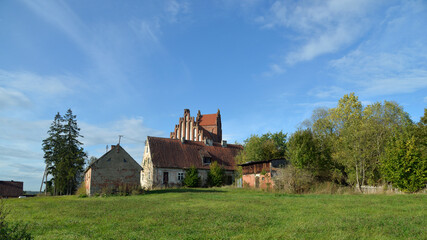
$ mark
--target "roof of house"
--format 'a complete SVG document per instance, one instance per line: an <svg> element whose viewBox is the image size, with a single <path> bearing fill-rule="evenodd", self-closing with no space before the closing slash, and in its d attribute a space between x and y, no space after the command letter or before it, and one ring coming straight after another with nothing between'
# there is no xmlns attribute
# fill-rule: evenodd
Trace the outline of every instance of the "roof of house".
<svg viewBox="0 0 427 240"><path fill-rule="evenodd" d="M217 114L202 114L200 120L199 125L202 126L218 125L217 124Z"/></svg>
<svg viewBox="0 0 427 240"><path fill-rule="evenodd" d="M85 173L95 164L110 156L116 155L117 154L112 154L113 152L111 151L123 152L126 156L127 160L132 161L140 168L142 169L142 167L134 160L132 156L124 150L125 149L118 144L116 145L112 145L110 150L103 155L99 158L89 164L85 171Z"/></svg>
<svg viewBox="0 0 427 240"><path fill-rule="evenodd" d="M240 166L247 166L255 164L268 163L275 161L276 162L282 162L284 163L288 161L284 158L279 158L281 159L274 159L259 161L250 161L245 163L239 164L237 165Z"/></svg>
<svg viewBox="0 0 427 240"><path fill-rule="evenodd" d="M147 138L152 160L154 167L167 168L179 168L186 169L193 166L199 169L209 169L209 164L203 164L203 157L211 157L211 162L215 161L226 170L236 170L235 156L244 148L241 145L229 144L224 148L220 143L213 143L213 146L206 146L203 142L193 141L186 141L182 144L181 140L175 139L152 137L147 137Z"/></svg>

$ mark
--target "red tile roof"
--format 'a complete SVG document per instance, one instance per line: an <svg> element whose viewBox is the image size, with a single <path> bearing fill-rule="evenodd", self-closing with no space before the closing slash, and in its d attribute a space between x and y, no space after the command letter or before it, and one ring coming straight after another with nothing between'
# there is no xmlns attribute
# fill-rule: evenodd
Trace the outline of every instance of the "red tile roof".
<svg viewBox="0 0 427 240"><path fill-rule="evenodd" d="M203 114L201 117L199 124L200 126L204 126L217 125L217 114Z"/></svg>
<svg viewBox="0 0 427 240"><path fill-rule="evenodd" d="M212 146L206 146L203 142L191 141L187 141L184 143L177 139L161 138L148 136L148 142L154 167L167 168L177 168L186 169L193 166L199 169L209 169L209 165L204 165L202 159L204 157L211 156L211 162L216 161L226 170L235 170L236 166L234 158L243 148L241 145L227 144L227 147L222 147L220 143L216 143Z"/></svg>

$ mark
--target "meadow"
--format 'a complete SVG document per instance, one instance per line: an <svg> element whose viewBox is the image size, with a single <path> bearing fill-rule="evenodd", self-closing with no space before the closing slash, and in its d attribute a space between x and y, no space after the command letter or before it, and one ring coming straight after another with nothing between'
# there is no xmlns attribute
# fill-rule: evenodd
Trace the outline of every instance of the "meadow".
<svg viewBox="0 0 427 240"><path fill-rule="evenodd" d="M8 220L28 222L28 229L36 239L427 239L427 194L409 195L398 194L392 195L367 195L355 194L351 195L309 194L302 195L273 193L251 190L227 188L214 188L212 189L175 189L151 191L142 195L81 198L74 196L40 197L7 200L6 205L11 211Z"/></svg>

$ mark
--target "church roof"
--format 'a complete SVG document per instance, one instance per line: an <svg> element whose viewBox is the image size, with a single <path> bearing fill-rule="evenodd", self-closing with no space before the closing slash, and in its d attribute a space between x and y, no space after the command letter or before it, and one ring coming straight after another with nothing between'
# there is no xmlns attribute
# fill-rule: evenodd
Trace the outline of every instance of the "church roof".
<svg viewBox="0 0 427 240"><path fill-rule="evenodd" d="M217 114L203 114L200 119L199 125L202 126L218 125L217 124Z"/></svg>
<svg viewBox="0 0 427 240"><path fill-rule="evenodd" d="M220 143L213 143L213 146L206 146L203 142L191 141L186 141L182 144L181 140L175 139L152 137L147 137L147 138L152 160L154 167L167 168L177 168L186 169L193 166L199 169L209 169L209 164L203 164L203 157L210 157L211 162L215 161L226 170L236 170L235 156L244 148L240 145L230 144L223 148Z"/></svg>

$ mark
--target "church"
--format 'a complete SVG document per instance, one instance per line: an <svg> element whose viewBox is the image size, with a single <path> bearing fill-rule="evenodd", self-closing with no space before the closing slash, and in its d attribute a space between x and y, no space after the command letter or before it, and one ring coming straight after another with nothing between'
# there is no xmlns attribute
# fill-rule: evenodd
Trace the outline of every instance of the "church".
<svg viewBox="0 0 427 240"><path fill-rule="evenodd" d="M214 114L202 114L199 110L196 117L191 117L189 109L185 109L183 117L180 117L178 123L170 134L170 138L164 138L147 136L142 164L141 181L141 186L146 189L150 189L158 187L165 187L182 186L182 181L185 176L185 171L191 167L197 167L201 180L202 186L206 185L209 168L211 163L215 161L225 170L226 179L225 184L233 184L236 170L235 156L244 148L240 145L228 144L222 137L221 115L219 110Z"/></svg>

